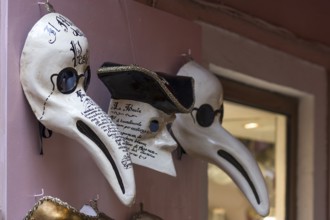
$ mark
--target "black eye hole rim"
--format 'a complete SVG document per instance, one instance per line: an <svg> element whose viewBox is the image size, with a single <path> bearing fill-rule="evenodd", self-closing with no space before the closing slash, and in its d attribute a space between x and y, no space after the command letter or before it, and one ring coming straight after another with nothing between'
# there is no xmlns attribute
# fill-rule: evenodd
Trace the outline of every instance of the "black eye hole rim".
<svg viewBox="0 0 330 220"><path fill-rule="evenodd" d="M150 121L149 124L149 130L153 133L158 132L160 128L160 124L158 120L154 119Z"/></svg>
<svg viewBox="0 0 330 220"><path fill-rule="evenodd" d="M216 114L220 114L219 122L222 124L224 112L224 110L223 103L220 108L216 110L214 110L212 106L208 104L203 104L198 108L193 108L193 111L197 111L196 116L197 123L202 127L207 127L211 126L214 121Z"/></svg>
<svg viewBox="0 0 330 220"><path fill-rule="evenodd" d="M87 91L88 86L90 82L91 74L90 68L88 65L84 73L79 75L78 74L77 70L71 67L67 67L63 69L57 74L57 78L56 82L57 88L62 94L69 94L75 91L76 88L78 84L79 79L84 76L84 80L83 85L85 91Z"/></svg>

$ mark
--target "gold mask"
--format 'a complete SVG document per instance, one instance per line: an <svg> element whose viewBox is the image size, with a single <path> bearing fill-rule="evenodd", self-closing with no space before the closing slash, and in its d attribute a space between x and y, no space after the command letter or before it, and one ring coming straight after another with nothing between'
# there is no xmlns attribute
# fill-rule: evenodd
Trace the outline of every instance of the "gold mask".
<svg viewBox="0 0 330 220"><path fill-rule="evenodd" d="M24 220L76 220L97 220L101 219L97 216L89 216L79 212L79 211L74 208L65 202L62 201L56 198L51 197L49 196L45 196L36 203L32 210L30 210L26 217L25 216Z"/></svg>

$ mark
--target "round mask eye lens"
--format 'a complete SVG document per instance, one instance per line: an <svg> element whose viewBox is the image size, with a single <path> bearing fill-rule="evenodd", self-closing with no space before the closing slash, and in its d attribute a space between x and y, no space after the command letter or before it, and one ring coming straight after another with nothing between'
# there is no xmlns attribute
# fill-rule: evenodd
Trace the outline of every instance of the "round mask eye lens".
<svg viewBox="0 0 330 220"><path fill-rule="evenodd" d="M196 119L199 125L203 127L208 127L213 123L214 119L214 112L212 106L211 106L207 104L204 104L200 106L196 114Z"/></svg>
<svg viewBox="0 0 330 220"><path fill-rule="evenodd" d="M159 129L159 122L156 120L152 120L151 122L150 120L149 128L151 132L157 132Z"/></svg>
<svg viewBox="0 0 330 220"><path fill-rule="evenodd" d="M57 78L57 87L59 91L65 94L71 93L76 87L77 78L77 74L76 70L70 67L63 69L59 74Z"/></svg>
<svg viewBox="0 0 330 220"><path fill-rule="evenodd" d="M91 74L90 66L87 66L87 67L84 73L85 80L84 81L84 87L85 91L86 91L88 87L90 82Z"/></svg>

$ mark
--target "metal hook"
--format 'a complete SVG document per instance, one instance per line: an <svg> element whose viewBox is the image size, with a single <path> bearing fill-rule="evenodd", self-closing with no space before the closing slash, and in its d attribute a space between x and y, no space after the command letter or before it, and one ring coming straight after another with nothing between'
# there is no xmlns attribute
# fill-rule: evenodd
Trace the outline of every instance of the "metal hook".
<svg viewBox="0 0 330 220"><path fill-rule="evenodd" d="M192 61L193 60L192 53L191 49L189 48L187 53L183 53L180 55L184 57L188 60L186 61Z"/></svg>
<svg viewBox="0 0 330 220"><path fill-rule="evenodd" d="M96 202L100 199L100 198L99 194L97 194L95 199L92 200Z"/></svg>
<svg viewBox="0 0 330 220"><path fill-rule="evenodd" d="M45 1L47 2L38 2L39 5L44 5L46 9L46 10L48 13L52 13L56 11L55 10L53 6L49 3L49 0Z"/></svg>
<svg viewBox="0 0 330 220"><path fill-rule="evenodd" d="M34 197L36 201L38 197L40 197L44 196L44 190L42 187L41 192L40 194L34 194Z"/></svg>
<svg viewBox="0 0 330 220"><path fill-rule="evenodd" d="M44 189L42 187L41 192L40 194L35 194L34 197L40 197L44 195Z"/></svg>

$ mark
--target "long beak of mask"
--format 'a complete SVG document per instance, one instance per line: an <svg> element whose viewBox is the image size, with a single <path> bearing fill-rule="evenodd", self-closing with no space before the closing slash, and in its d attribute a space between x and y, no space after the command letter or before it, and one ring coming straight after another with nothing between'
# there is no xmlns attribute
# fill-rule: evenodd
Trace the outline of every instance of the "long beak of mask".
<svg viewBox="0 0 330 220"><path fill-rule="evenodd" d="M172 125L172 132L176 139L187 153L187 154L201 159L208 162L216 165L227 173L239 187L249 201L258 213L263 216L267 215L269 211L269 200L266 185L260 170L255 160L249 151L245 146L222 127L219 118L221 113L222 95L222 88L218 79L212 74L194 62L192 60L180 69L179 75L192 76L195 81L195 106L198 106L193 111L191 115L187 114L177 114L175 120Z"/></svg>
<svg viewBox="0 0 330 220"><path fill-rule="evenodd" d="M76 104L81 105L75 116L73 116L73 123L75 123L75 128L72 129L75 134L75 139L81 143L88 151L112 187L119 198L125 205L129 205L134 202L135 192L135 185L131 159L127 148L120 132L107 114L87 96L86 96L78 91L76 93L77 97L80 96Z"/></svg>
<svg viewBox="0 0 330 220"><path fill-rule="evenodd" d="M49 129L74 139L80 143L89 153L111 186L118 197L125 205L129 205L134 201L135 193L135 183L132 165L128 150L122 137L116 126L105 112L89 97L85 94L90 78L90 69L88 65L88 44L87 39L82 31L72 23L69 19L58 13L49 13L41 18L34 26L28 34L21 56L20 77L23 90L28 101L36 117L43 125Z"/></svg>

